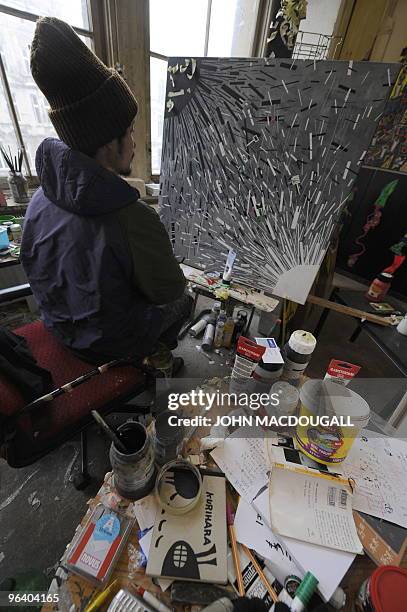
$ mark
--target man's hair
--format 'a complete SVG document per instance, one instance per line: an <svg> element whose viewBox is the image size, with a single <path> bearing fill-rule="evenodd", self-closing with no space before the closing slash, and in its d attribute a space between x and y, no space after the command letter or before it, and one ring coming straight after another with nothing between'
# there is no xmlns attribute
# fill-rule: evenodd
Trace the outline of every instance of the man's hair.
<svg viewBox="0 0 407 612"><path fill-rule="evenodd" d="M119 150L119 152L121 152L123 144L123 140L126 135L127 131L131 124L124 130L124 131L117 136L115 140L118 140ZM101 147L96 148L98 149L92 150L81 150L81 152L92 158L96 157L97 152Z"/></svg>

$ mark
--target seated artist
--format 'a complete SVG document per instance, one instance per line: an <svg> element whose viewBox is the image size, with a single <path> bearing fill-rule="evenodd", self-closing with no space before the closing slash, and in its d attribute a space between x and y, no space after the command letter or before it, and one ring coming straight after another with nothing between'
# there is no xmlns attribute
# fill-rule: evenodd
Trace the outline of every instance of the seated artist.
<svg viewBox="0 0 407 612"><path fill-rule="evenodd" d="M176 348L178 332L190 313L192 300L185 292L186 280L173 254L169 238L156 212L138 199L140 194L121 177L129 175L134 154L133 127L138 108L136 100L122 78L99 61L67 24L55 18L44 18L38 21L31 49L31 68L34 79L50 104L50 118L60 139L46 139L39 147L36 156L36 168L41 187L35 192L26 213L21 251L21 260L46 326L66 346L89 361L97 363L126 356L147 357L151 365L176 373L182 365L182 358L172 359L171 349Z"/></svg>

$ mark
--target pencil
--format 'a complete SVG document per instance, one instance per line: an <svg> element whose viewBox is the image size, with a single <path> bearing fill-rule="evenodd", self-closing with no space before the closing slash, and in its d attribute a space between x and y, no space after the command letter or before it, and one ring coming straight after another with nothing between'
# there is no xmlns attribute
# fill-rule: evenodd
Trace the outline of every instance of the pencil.
<svg viewBox="0 0 407 612"><path fill-rule="evenodd" d="M243 579L242 575L238 550L238 546L234 529L233 522L233 513L228 502L227 505L227 519L231 548L238 588L239 595L243 597L245 594Z"/></svg>
<svg viewBox="0 0 407 612"><path fill-rule="evenodd" d="M256 570L256 571L274 602L278 602L278 596L276 592L273 588L269 583L264 573L257 560L248 547L241 543L242 548L245 553L249 558Z"/></svg>

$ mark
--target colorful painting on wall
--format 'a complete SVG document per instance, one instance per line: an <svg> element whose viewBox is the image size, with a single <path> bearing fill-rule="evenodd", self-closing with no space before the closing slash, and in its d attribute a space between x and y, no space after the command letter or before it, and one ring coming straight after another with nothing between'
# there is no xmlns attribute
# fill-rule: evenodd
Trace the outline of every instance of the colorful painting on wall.
<svg viewBox="0 0 407 612"><path fill-rule="evenodd" d="M300 303L305 302L329 243L330 237L355 180L399 69L399 64L275 59L257 58L253 59L173 58L169 60L161 180L161 217L170 235L175 253L191 265L207 271L222 271L229 248L237 252L233 277L236 281Z"/></svg>
<svg viewBox="0 0 407 612"><path fill-rule="evenodd" d="M407 173L407 63L405 63L402 68L394 85L382 116L379 121L378 125L371 144L368 150L365 161L365 165L403 173Z"/></svg>

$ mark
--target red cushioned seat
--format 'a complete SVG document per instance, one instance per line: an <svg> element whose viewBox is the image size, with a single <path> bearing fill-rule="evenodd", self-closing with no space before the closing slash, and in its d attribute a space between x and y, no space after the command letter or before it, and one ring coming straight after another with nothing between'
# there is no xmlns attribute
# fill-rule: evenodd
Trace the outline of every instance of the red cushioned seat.
<svg viewBox="0 0 407 612"><path fill-rule="evenodd" d="M29 453L36 455L41 455L70 437L90 420L90 411L94 409L105 412L112 406L129 399L145 388L145 376L142 371L133 366L126 365L113 368L87 381L67 394L61 395L45 406L38 408L32 418L26 416L20 419L17 437L12 443L14 447L19 443L27 443L31 447ZM57 341L45 328L42 322L38 321L13 331L19 335L25 337L38 364L51 372L53 380L53 388L57 388L92 370L94 366L79 359ZM19 390L0 373L0 414L10 415L26 404ZM6 450L9 464L27 464L27 451L18 447Z"/></svg>

